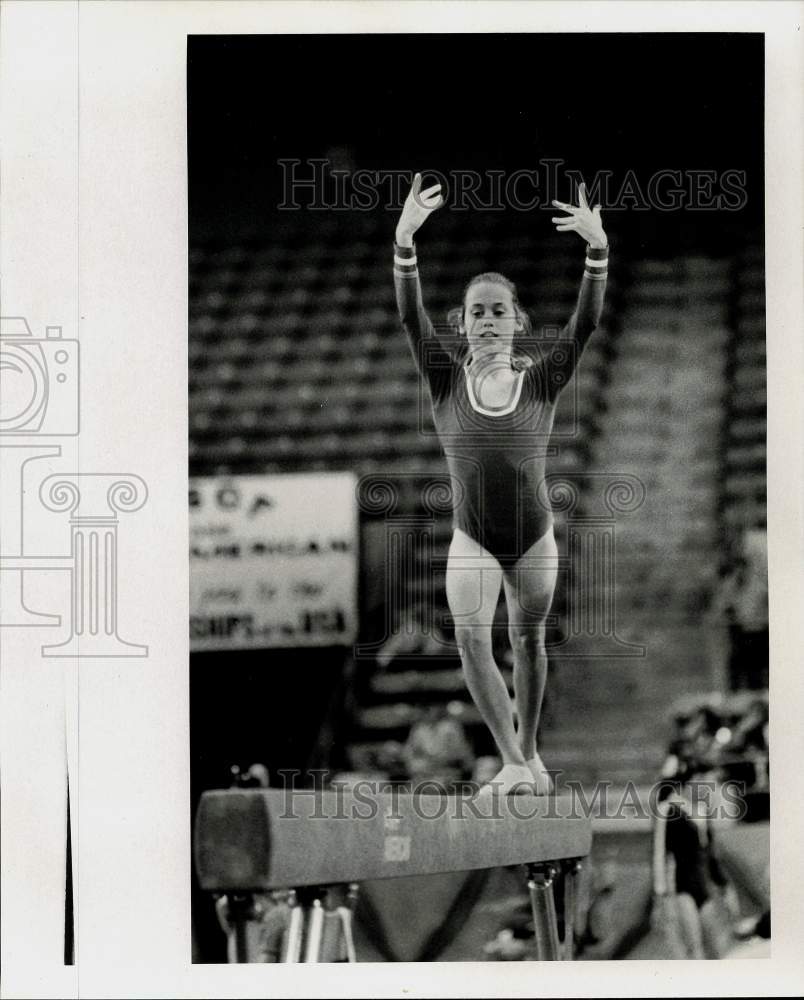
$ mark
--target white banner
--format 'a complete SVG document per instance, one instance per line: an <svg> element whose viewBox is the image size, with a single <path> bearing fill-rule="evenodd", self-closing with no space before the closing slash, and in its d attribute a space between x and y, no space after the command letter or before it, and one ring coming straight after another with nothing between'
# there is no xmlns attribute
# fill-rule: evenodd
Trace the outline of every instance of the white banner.
<svg viewBox="0 0 804 1000"><path fill-rule="evenodd" d="M356 480L352 472L198 478L190 480L190 638L193 651L278 647L348 645L355 641L357 629L357 580L358 522L355 492Z"/></svg>

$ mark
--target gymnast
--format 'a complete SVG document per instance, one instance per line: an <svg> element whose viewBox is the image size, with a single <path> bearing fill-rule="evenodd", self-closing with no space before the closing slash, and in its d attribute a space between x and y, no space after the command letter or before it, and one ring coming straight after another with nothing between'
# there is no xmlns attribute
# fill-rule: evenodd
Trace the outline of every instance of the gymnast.
<svg viewBox="0 0 804 1000"><path fill-rule="evenodd" d="M551 202L565 214L552 219L558 232L575 232L586 241L586 260L578 301L560 339L537 341L513 283L495 271L475 275L465 288L462 306L450 313L447 326L437 332L423 305L414 236L431 213L443 205L440 184L421 190L422 178L417 172L395 229L394 278L398 311L420 373L429 387L434 423L445 455L452 483L453 531L446 571L447 597L468 690L498 747L503 767L479 794L551 794L553 782L537 750L537 732L547 673L545 626L557 579L557 552L550 505L538 495L545 478L545 459L559 393L570 379L587 340L599 324L607 278L608 242L601 220L600 206L589 207L583 183L579 187L579 205ZM516 726L506 685L493 657L491 627L502 583L504 589L512 650Z"/></svg>

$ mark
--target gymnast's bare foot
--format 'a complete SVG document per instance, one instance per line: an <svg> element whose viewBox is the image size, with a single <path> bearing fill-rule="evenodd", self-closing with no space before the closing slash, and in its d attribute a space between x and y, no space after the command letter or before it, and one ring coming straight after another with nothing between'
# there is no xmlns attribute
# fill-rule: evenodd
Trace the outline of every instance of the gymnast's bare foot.
<svg viewBox="0 0 804 1000"><path fill-rule="evenodd" d="M538 754L534 754L526 763L531 774L535 789L535 795L548 795L552 793L554 789L554 784L550 775Z"/></svg>
<svg viewBox="0 0 804 1000"><path fill-rule="evenodd" d="M535 791L533 775L527 765L506 764L491 780L479 788L476 798L485 798L495 795L526 794L533 795Z"/></svg>

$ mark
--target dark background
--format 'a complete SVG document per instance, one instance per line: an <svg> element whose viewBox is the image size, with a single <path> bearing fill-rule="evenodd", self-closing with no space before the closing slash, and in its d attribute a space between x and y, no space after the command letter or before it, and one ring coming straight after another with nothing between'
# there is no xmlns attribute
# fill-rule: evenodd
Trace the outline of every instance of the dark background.
<svg viewBox="0 0 804 1000"><path fill-rule="evenodd" d="M680 243L717 249L735 232L761 228L763 204L764 37L760 34L668 34L201 36L188 39L188 127L190 243L215 235L259 238L260 230L277 218L280 172L277 159L325 157L332 148L348 149L357 169L536 169L539 160L556 157L590 177L598 170L613 170L615 191L627 170L634 170L642 186L657 169L745 170L749 199L739 212L623 212L610 215L606 223L653 254Z"/></svg>

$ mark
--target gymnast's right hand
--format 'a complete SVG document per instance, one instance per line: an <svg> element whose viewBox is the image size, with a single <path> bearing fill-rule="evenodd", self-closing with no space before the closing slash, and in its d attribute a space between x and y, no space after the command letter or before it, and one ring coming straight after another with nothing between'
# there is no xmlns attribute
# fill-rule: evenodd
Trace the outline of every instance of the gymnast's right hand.
<svg viewBox="0 0 804 1000"><path fill-rule="evenodd" d="M441 196L441 184L436 184L423 191L421 190L422 178L420 173L416 173L410 190L408 194L396 228L396 244L403 247L412 247L413 236L433 211L439 208L444 202Z"/></svg>

